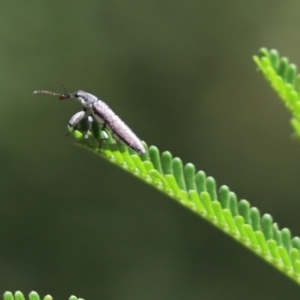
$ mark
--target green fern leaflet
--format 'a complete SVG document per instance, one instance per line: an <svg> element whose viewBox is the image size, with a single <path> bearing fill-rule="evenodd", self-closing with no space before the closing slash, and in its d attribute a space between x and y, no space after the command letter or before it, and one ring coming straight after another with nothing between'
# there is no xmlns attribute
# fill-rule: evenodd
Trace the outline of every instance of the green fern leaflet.
<svg viewBox="0 0 300 300"><path fill-rule="evenodd" d="M146 154L138 155L131 149L120 142L114 142L110 135L109 141L102 144L101 150L99 150L97 138L99 129L94 128L88 139L84 139L82 133L87 128L84 124L82 129L76 130L73 135L77 140L77 144L104 158L159 190L185 207L203 218L236 240L300 284L300 260L299 256L300 246L300 239L296 237L292 238L289 229L279 229L277 223L273 223L271 215L267 214L261 215L257 207L251 207L247 200L238 200L236 195L225 185L218 188L213 177L208 176L202 171L197 171L192 163L183 164L180 158L172 156L168 151L161 153L157 147L153 146L149 147L145 144Z"/></svg>
<svg viewBox="0 0 300 300"><path fill-rule="evenodd" d="M300 76L297 72L297 66L293 64L289 63L288 58L280 56L277 50L268 50L265 48L261 48L258 55L253 58L259 69L263 74L272 87L283 101L286 107L291 111L292 115L291 124L299 138L300 136Z"/></svg>
<svg viewBox="0 0 300 300"><path fill-rule="evenodd" d="M13 295L11 292L5 292L3 296L3 299L6 300L26 300L22 292L18 291ZM39 300L41 299L40 296L35 292L33 291L29 294L28 299L29 300ZM68 300L84 300L80 298L78 298L75 296L70 296ZM53 300L52 296L48 295L47 295L41 300Z"/></svg>

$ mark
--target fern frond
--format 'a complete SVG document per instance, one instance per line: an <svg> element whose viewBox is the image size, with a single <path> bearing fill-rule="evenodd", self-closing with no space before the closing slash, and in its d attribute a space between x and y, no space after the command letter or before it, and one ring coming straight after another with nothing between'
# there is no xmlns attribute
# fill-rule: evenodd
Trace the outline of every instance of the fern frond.
<svg viewBox="0 0 300 300"><path fill-rule="evenodd" d="M257 207L251 207L249 202L245 200L238 201L236 194L225 185L218 189L214 178L206 175L204 171L197 171L192 163L183 164L180 158L172 156L168 151L161 153L157 147L153 146L149 147L145 144L146 154L138 155L131 149L120 142L112 143L111 141L103 143L101 150L99 150L97 141L92 135L87 139L83 139L80 131L76 131L74 135L81 146L104 158L159 190L182 205L200 216L239 242L295 281L300 285L300 239L296 237L291 238L290 230L286 228L280 230L278 224L274 223L271 215L267 214L261 215Z"/></svg>
<svg viewBox="0 0 300 300"><path fill-rule="evenodd" d="M288 58L280 56L277 50L269 50L265 48L261 48L258 55L253 57L253 58L259 69L263 74L272 87L283 101L285 105L290 111L292 114L292 118L290 122L296 133L300 138L300 74L297 74L297 66L289 62Z"/></svg>
<svg viewBox="0 0 300 300"><path fill-rule="evenodd" d="M26 300L22 292L18 291L13 294L10 292L8 291L4 293L3 298L5 300ZM29 294L28 299L31 300L39 300L41 299L39 295L35 292L33 291ZM71 296L70 295L69 300L84 300L80 298L78 298L75 296ZM48 295L47 295L42 299L45 300L53 300L52 296Z"/></svg>

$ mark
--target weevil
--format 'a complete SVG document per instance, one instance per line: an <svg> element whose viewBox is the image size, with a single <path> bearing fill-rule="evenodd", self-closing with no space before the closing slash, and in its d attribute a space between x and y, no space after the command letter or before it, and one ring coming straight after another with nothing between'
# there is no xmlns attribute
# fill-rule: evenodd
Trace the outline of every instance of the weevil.
<svg viewBox="0 0 300 300"><path fill-rule="evenodd" d="M123 142L131 148L140 154L145 154L146 151L141 141L135 134L113 111L107 104L94 95L89 93L82 90L79 90L73 93L69 93L61 83L59 82L63 89L64 89L65 93L61 94L44 90L38 90L34 91L34 94L47 94L55 96L58 96L60 100L71 99L76 99L81 103L82 107L82 111L78 112L72 116L69 121L68 125L74 130L79 122L85 118L87 119L88 123L88 129L85 133L83 137L88 138L88 132L90 131L93 120L100 124L103 138L100 141L99 149L101 145L103 139L109 138L105 130L108 129L112 132L113 136Z"/></svg>

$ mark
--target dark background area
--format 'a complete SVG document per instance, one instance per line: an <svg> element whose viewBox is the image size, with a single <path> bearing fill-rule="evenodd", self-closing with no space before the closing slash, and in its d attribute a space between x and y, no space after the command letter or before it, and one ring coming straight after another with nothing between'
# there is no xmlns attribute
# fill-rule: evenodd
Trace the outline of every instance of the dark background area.
<svg viewBox="0 0 300 300"><path fill-rule="evenodd" d="M121 1L22 1L3 1L0 5L0 77L1 81L0 156L0 292L20 290L26 293L35 290L42 295L49 293L57 299L66 299L72 294L87 299L164 299L289 299L300 297L299 287L274 269L203 220L137 179L73 144L73 139L65 137L67 123L72 114L80 110L80 105L74 101L59 102L55 97L32 94L33 90L40 89L62 92L56 81L61 80L71 92L80 89L91 92L107 102L143 140L182 158L185 163L191 162L217 180L218 185L227 184L241 199L246 198L263 213L270 212L281 227L290 227L295 235L300 235L299 215L300 203L300 142L292 138L292 130L289 124L290 115L256 69L252 59L260 47L276 48L300 66L299 35L300 21L299 17L300 5L299 1L216 1L137 0Z"/></svg>

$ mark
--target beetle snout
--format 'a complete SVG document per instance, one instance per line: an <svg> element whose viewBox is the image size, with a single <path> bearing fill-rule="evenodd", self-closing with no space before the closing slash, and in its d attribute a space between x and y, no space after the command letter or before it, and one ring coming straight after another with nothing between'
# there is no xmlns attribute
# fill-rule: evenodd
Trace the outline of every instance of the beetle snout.
<svg viewBox="0 0 300 300"><path fill-rule="evenodd" d="M62 100L68 99L71 98L70 94L68 93L69 94L64 94L60 95L59 99Z"/></svg>

